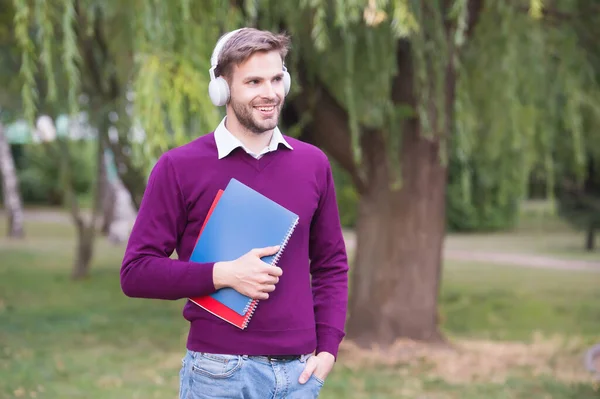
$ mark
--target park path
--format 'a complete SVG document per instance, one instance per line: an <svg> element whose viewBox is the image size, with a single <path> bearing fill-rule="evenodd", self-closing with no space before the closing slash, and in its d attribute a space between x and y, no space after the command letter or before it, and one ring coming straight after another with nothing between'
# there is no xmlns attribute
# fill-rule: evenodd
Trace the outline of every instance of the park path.
<svg viewBox="0 0 600 399"><path fill-rule="evenodd" d="M514 265L535 268L566 270L596 271L600 272L600 261L575 260L571 259L562 259L551 257L532 254L512 253L484 251L472 251L453 249L445 249L444 254L446 259L469 261L478 261L506 265Z"/></svg>
<svg viewBox="0 0 600 399"><path fill-rule="evenodd" d="M446 245L444 252L444 258L448 260L467 261L493 263L499 265L510 265L534 268L563 270L586 271L595 271L600 272L600 261L565 259L555 257L524 253L516 253L493 251L488 250L482 251L469 250L454 248L450 245ZM42 210L25 210L25 218L38 221L44 221L53 223L58 222L70 223L70 219L67 213L41 209ZM348 251L353 251L355 247L356 237L354 232L350 230L344 230L344 236Z"/></svg>
<svg viewBox="0 0 600 399"><path fill-rule="evenodd" d="M447 245L444 249L444 259L451 260L480 262L493 263L499 265L509 265L534 268L564 270L591 271L596 271L600 272L600 261L564 259L554 257L523 253L515 253L492 251L487 250L483 251L478 251L453 248ZM356 239L354 232L349 230L344 230L344 236L348 251L354 250Z"/></svg>

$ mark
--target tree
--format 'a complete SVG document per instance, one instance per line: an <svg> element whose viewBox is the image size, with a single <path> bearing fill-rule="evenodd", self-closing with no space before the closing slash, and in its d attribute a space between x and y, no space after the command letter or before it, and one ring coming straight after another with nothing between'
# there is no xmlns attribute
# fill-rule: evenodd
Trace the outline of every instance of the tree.
<svg viewBox="0 0 600 399"><path fill-rule="evenodd" d="M20 194L15 166L11 152L10 145L7 140L2 123L0 121L0 175L2 179L2 186L3 200L8 219L8 237L19 238L24 237L24 220L23 207Z"/></svg>
<svg viewBox="0 0 600 399"><path fill-rule="evenodd" d="M573 226L586 232L584 248L589 251L593 251L596 245L595 236L600 227L600 149L593 139L598 128L594 115L589 113L582 114L581 123L586 133L585 140L593 145L586 146L585 156L574 159L573 151L559 152L558 167L555 174L557 182L556 192L559 214ZM579 8L589 10L596 6L596 12L581 13L576 29L577 37L588 57L596 84L600 84L600 47L597 38L600 33L600 17L598 5L589 0L578 0ZM573 164L584 164L583 168L572 169ZM567 143L569 149L571 143Z"/></svg>
<svg viewBox="0 0 600 399"><path fill-rule="evenodd" d="M552 165L552 145L560 121L570 131L575 154L581 154L582 134L578 119L582 108L591 106L598 90L586 74L588 64L572 34L572 24L556 24L557 17L535 0L524 8L516 2L474 0L438 1L377 1L321 0L293 2L232 1L228 2L165 2L150 5L85 2L87 8L101 8L105 15L127 15L130 35L132 69L123 69L117 76L130 76L133 102L132 126L141 129L145 139L137 144L129 140L125 154L132 164L148 169L163 151L214 129L222 113L211 105L207 95L209 58L219 34L245 24L273 30L286 29L294 38L288 65L294 81L284 116L289 132L321 147L348 172L359 195L357 250L352 275L348 337L362 344L390 344L399 337L436 341L443 339L438 327L437 304L442 264L441 254L445 231L448 149L453 139L467 161L477 152L489 158L491 168L502 168L509 177L498 182L499 197L506 197L507 188L516 182L525 188L528 172L541 158L549 169ZM65 52L66 71L78 71L77 56L85 47ZM123 129L118 137L128 139L131 129ZM565 104L563 112L556 112L558 104ZM577 10L573 2L568 11Z"/></svg>
<svg viewBox="0 0 600 399"><path fill-rule="evenodd" d="M112 8L105 2L64 1L60 2L37 2L33 5L25 1L15 0L15 36L21 51L20 75L22 84L22 104L27 119L33 126L37 110L55 117L60 113L69 112L71 121L76 121L83 115L87 115L92 128L97 131L95 165L97 171L92 191L93 204L89 219L80 207L75 193L71 157L71 146L68 139L54 139L56 128L51 117L43 117L45 127L38 127L38 131L53 137L44 145L51 157L60 163L64 194L78 235L72 275L73 279L82 279L88 276L93 253L98 221L100 216L104 187L102 177L104 165L103 160L104 149L110 147L120 163L123 179L141 196L145 180L141 174L141 168L132 165L130 158L123 155L127 151L129 119L126 110L127 99L125 93L128 82L130 58L131 35L127 28L127 11L134 13L134 9ZM126 132L114 140L109 136L109 128L116 128ZM67 94L66 98L57 96L60 87ZM108 42L106 34L107 29L112 40ZM54 67L60 61L62 68ZM39 58L35 56L39 47Z"/></svg>
<svg viewBox="0 0 600 399"><path fill-rule="evenodd" d="M525 8L514 2L475 1L435 2L313 2L299 11L279 10L280 18L295 37L294 67L303 92L291 100L298 124L304 125L302 137L323 147L351 175L360 197L357 231L357 248L351 287L348 337L364 345L375 343L386 345L401 337L433 341L443 339L438 328L437 303L441 271L441 253L445 231L445 203L448 169L448 148L457 148L463 160L486 159L479 172L483 178L496 177L490 203L507 204L525 197L526 182L533 164L543 159L547 167L552 168L552 144L572 140L572 153L580 160L586 143L579 120L584 110L591 112L597 124L599 114L593 112L599 90L589 73L589 61L578 44L573 23L581 14L591 11L572 2L566 10L545 10L537 0ZM566 127L570 135L559 140L559 126ZM463 197L472 201L473 193L466 184ZM555 112L559 103L568 103L563 112ZM561 22L565 13L572 21Z"/></svg>

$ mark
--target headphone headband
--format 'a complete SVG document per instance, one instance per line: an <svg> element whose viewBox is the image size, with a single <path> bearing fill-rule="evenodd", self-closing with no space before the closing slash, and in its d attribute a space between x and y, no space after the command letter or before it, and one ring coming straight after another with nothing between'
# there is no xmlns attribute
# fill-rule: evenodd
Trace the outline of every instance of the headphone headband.
<svg viewBox="0 0 600 399"><path fill-rule="evenodd" d="M214 72L217 66L218 66L219 56L224 46L231 37L236 33L244 29L245 28L240 28L225 34L218 40L216 45L211 56L211 67L209 71L210 76L211 80L217 79Z"/></svg>
<svg viewBox="0 0 600 399"><path fill-rule="evenodd" d="M245 28L241 28L230 32L222 36L218 41L213 51L211 58L211 67L215 68L218 64L218 59L223 47L232 36Z"/></svg>

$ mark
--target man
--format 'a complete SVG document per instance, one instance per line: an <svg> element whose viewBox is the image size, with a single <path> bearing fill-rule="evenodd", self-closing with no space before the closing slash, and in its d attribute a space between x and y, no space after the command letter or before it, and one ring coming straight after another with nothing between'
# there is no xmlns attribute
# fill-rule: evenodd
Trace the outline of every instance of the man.
<svg viewBox="0 0 600 399"><path fill-rule="evenodd" d="M121 270L121 285L125 294L132 297L173 300L207 295L223 287L230 287L261 302L246 330L239 329L188 301L182 313L190 323L186 352L180 374L180 398L316 398L333 366L344 331L347 303L347 258L341 230L330 164L322 151L308 144L282 135L277 126L285 95L289 92L290 78L283 63L288 50L288 37L245 27L226 35L218 42L212 57L210 96L215 105L226 105L226 116L214 132L200 137L183 146L164 153L151 172L142 203L128 243ZM259 258L277 253L278 247L258 248L236 260L204 264L188 262L200 229L217 191L224 188L231 178L235 178L297 214L300 220L276 267L267 264ZM169 258L175 249L179 259Z"/></svg>

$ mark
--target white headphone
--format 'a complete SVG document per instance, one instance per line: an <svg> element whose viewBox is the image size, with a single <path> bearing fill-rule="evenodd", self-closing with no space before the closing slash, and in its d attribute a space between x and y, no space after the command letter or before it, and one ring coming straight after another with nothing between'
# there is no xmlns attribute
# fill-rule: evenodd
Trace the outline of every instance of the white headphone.
<svg viewBox="0 0 600 399"><path fill-rule="evenodd" d="M230 32L224 35L218 40L211 57L211 67L209 71L211 80L208 89L211 100L215 106L222 106L227 104L230 95L230 91L226 81L222 76L216 77L215 74L215 70L218 65L218 61L221 50L227 41L236 33L245 28L241 28ZM286 96L289 92L291 83L291 78L284 63L283 68L283 78L285 94Z"/></svg>

